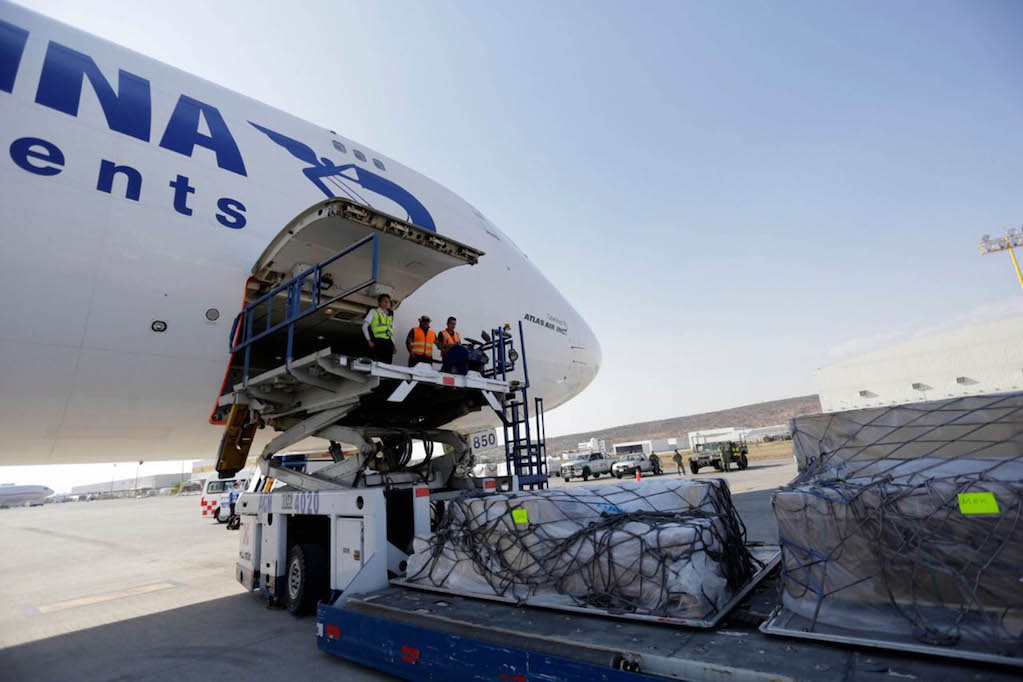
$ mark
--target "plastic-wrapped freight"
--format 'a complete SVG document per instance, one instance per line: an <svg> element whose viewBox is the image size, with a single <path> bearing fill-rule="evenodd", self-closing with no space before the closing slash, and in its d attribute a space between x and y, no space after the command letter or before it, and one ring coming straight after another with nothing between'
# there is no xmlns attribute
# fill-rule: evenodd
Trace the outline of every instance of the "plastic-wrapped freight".
<svg viewBox="0 0 1023 682"><path fill-rule="evenodd" d="M405 580L467 594L494 595L539 605L588 606L629 613L697 619L715 613L755 572L755 561L745 546L745 530L734 509L726 482L718 478L697 481L665 480L468 497L449 502L439 529L429 537L416 538Z"/></svg>
<svg viewBox="0 0 1023 682"><path fill-rule="evenodd" d="M873 633L911 636L921 643L944 646L972 642L1007 656L1023 654L1023 505L1023 393L971 397L796 418L792 421L796 459L803 471L773 498L782 549L782 606L815 623Z"/></svg>

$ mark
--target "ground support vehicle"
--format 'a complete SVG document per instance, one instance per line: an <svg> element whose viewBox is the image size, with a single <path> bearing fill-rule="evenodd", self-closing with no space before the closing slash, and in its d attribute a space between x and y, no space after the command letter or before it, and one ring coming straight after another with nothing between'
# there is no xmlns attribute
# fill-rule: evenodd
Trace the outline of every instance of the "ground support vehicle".
<svg viewBox="0 0 1023 682"><path fill-rule="evenodd" d="M604 473L610 475L615 460L602 453L591 453L583 457L566 463L562 466L561 473L563 479L568 482L574 478L580 478L585 481L591 478L597 478Z"/></svg>
<svg viewBox="0 0 1023 682"><path fill-rule="evenodd" d="M689 458L689 466L691 473L696 474L702 468L712 466L718 471L728 471L733 464L742 471L748 467L748 444L744 441L721 441L719 442L701 442L694 444L693 452Z"/></svg>
<svg viewBox="0 0 1023 682"><path fill-rule="evenodd" d="M212 475L204 481L200 500L201 516L206 517L211 517L219 523L227 523L230 510L226 508L228 496L236 481L243 491L248 484L250 476L247 472L245 475L240 475L222 479Z"/></svg>
<svg viewBox="0 0 1023 682"><path fill-rule="evenodd" d="M292 354L293 342L316 340L320 322L307 319L338 298L320 299L321 263L251 301L240 316L231 339L238 375L219 401L227 422L216 469L224 477L232 476L243 467L255 430L266 425L279 432L258 457L259 474L236 504L241 518L236 576L244 586L296 614L315 610L317 644L322 650L407 679L528 681L535 680L733 679L762 680L877 677L891 671L921 679L976 679L977 667L769 637L755 629L777 603L777 586L751 586L742 603L722 619L683 628L653 616L637 621L519 606L453 594L436 594L395 584L406 570L413 536L428 534L449 500L465 495L546 485L542 402L529 403L525 349L521 348L521 375L511 378L518 357L504 328L494 329L486 348L492 361L486 371L455 375L420 366L409 368L368 360L327 347ZM494 409L504 424L507 477L474 478L470 450L462 435L443 427L455 418L478 409ZM274 456L310 436L328 440L330 459L319 468ZM287 350L253 347L275 330L287 333ZM276 251L273 262L288 272L298 260ZM1012 679L1000 669L983 669L987 680ZM257 307L269 301L275 314L258 317ZM282 366L260 365L277 357L286 359ZM304 304L313 306L313 313L298 312ZM377 273L375 239L372 272ZM529 425L529 406L537 419ZM307 289L304 277L318 283ZM282 292L287 301L272 300Z"/></svg>
<svg viewBox="0 0 1023 682"><path fill-rule="evenodd" d="M840 679L847 680L975 680L980 676L991 682L1018 679L1011 668L908 654L772 637L759 632L756 625L766 617L777 598L777 585L771 579L765 581L715 629L683 628L647 622L611 621L605 617L518 606L460 596L432 594L394 585L363 594L349 593L317 607L316 642L321 650L409 680L497 680L506 682L599 680L610 682L637 680L751 680L756 681Z"/></svg>
<svg viewBox="0 0 1023 682"><path fill-rule="evenodd" d="M633 476L638 472L641 474L651 473L655 475L659 475L663 473L660 465L659 459L651 459L650 457L638 456L631 456L613 464L611 472L614 476L620 479L624 476Z"/></svg>

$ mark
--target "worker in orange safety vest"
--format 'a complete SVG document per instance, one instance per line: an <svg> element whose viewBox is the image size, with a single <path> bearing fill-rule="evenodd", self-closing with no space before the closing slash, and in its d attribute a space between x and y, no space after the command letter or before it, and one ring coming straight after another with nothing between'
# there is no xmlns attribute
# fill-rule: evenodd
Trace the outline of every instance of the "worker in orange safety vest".
<svg viewBox="0 0 1023 682"><path fill-rule="evenodd" d="M436 333L429 328L431 320L428 316L424 315L419 318L419 325L411 330L406 339L406 344L409 354L408 366L413 366L419 363L433 364L433 350L436 340Z"/></svg>
<svg viewBox="0 0 1023 682"><path fill-rule="evenodd" d="M453 347L460 343L460 335L455 329L457 322L456 317L448 317L446 329L442 330L437 339L436 344L441 353L442 363L445 354ZM452 371L452 367L446 363L442 365L441 371L446 372Z"/></svg>

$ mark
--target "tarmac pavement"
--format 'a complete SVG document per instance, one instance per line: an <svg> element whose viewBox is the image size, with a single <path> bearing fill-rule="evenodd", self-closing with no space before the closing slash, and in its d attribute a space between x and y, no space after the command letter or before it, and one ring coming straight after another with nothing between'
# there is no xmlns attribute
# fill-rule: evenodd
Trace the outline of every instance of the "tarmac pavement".
<svg viewBox="0 0 1023 682"><path fill-rule="evenodd" d="M247 593L234 578L237 534L201 515L198 495L65 503L0 511L0 542L4 558L0 574L0 680L51 680L288 679L335 677L353 681L391 678L322 653L315 647L314 618L297 619L280 610L267 610L256 595ZM734 501L747 524L749 540L776 541L777 532L770 506L770 491L795 475L792 460L751 463L748 470L698 475L726 477L732 487ZM608 483L603 477L584 485Z"/></svg>

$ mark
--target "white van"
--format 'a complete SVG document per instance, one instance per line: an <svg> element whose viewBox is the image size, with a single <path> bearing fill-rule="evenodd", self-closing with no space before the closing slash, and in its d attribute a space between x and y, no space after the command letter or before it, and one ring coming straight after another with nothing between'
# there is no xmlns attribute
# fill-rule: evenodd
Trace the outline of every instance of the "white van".
<svg viewBox="0 0 1023 682"><path fill-rule="evenodd" d="M215 473L205 480L200 501L202 516L215 518L219 523L226 523L230 512L228 505L227 497L235 482L239 482L241 492L245 490L252 472L241 471L234 478L220 479ZM221 509L222 505L225 509L221 515Z"/></svg>

